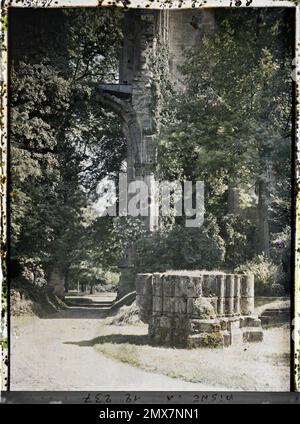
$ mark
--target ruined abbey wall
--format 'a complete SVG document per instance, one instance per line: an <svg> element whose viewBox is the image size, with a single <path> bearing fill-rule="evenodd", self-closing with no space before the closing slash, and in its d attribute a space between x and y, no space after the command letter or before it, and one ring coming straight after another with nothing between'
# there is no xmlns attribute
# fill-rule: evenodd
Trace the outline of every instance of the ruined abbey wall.
<svg viewBox="0 0 300 424"><path fill-rule="evenodd" d="M147 184L149 191L148 216L144 218L149 232L158 230L157 199L155 189L154 174L156 155L153 139L158 130L155 119L159 108L157 100L161 82L155 74L155 62L161 54L163 50L167 51L167 59L164 63L165 71L169 76L173 85L184 90L180 69L184 56L185 49L192 48L200 43L203 35L214 28L214 12L208 10L202 11L186 10L182 11L174 10L130 10L125 13L123 31L124 35L123 46L120 57L119 83L128 85L131 89L131 97L122 102L130 113L125 114L123 129L127 140L127 175L128 181L143 179ZM121 264L121 277L118 297L134 289L132 261L134 253L129 247Z"/></svg>

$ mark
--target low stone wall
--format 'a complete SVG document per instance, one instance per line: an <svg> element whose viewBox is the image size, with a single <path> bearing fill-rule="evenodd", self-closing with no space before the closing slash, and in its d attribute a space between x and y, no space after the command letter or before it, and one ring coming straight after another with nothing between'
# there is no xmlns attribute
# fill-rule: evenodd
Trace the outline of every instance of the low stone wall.
<svg viewBox="0 0 300 424"><path fill-rule="evenodd" d="M217 273L206 273L198 271L185 272L179 271L166 273L138 274L136 280L137 304L140 311L140 317L142 321L149 324L149 333L150 339L154 344L183 347L214 346L227 346L237 341L260 341L263 337L260 321L254 314L254 275L248 275Z"/></svg>

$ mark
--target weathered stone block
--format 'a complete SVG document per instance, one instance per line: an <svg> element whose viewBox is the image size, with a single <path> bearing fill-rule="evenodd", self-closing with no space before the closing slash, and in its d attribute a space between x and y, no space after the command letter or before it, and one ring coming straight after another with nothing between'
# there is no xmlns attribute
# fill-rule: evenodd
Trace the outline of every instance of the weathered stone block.
<svg viewBox="0 0 300 424"><path fill-rule="evenodd" d="M141 308L140 307L139 313L138 315L140 319L143 323L148 324L149 322L149 320L151 316L147 311Z"/></svg>
<svg viewBox="0 0 300 424"><path fill-rule="evenodd" d="M163 286L162 275L164 274L159 273L155 273L154 272L152 281L153 291L153 296L157 296L162 297L163 295Z"/></svg>
<svg viewBox="0 0 300 424"><path fill-rule="evenodd" d="M187 315L188 317L192 317L194 313L194 307L195 309L194 303L195 305L195 300L191 298L187 299Z"/></svg>
<svg viewBox="0 0 300 424"><path fill-rule="evenodd" d="M152 296L152 274L137 274L136 279L136 291L137 295L148 296Z"/></svg>
<svg viewBox="0 0 300 424"><path fill-rule="evenodd" d="M189 336L187 342L187 346L190 348L208 347L209 348L223 347L224 343L223 339L223 335L219 332L216 332L212 333L204 333L192 335Z"/></svg>
<svg viewBox="0 0 300 424"><path fill-rule="evenodd" d="M214 309L216 314L217 314L218 302L218 298L215 296L211 296L207 299L209 299L209 301Z"/></svg>
<svg viewBox="0 0 300 424"><path fill-rule="evenodd" d="M241 297L254 297L254 275L250 275L252 274L248 275L241 275L241 280L240 278L241 284Z"/></svg>
<svg viewBox="0 0 300 424"><path fill-rule="evenodd" d="M193 299L189 298L187 301L187 313L188 317L194 318L198 318L209 319L216 318L216 312L214 308L211 303L209 298L199 297L201 298Z"/></svg>
<svg viewBox="0 0 300 424"><path fill-rule="evenodd" d="M158 296L153 296L153 312L157 312L161 313L163 310L163 298Z"/></svg>
<svg viewBox="0 0 300 424"><path fill-rule="evenodd" d="M169 332L172 327L172 319L169 317L165 316L161 316L158 320L158 325L159 327L168 328Z"/></svg>
<svg viewBox="0 0 300 424"><path fill-rule="evenodd" d="M172 338L172 345L174 346L181 347L185 347L187 344L188 337L191 331L191 329L190 320L185 318L174 318L172 322L172 332L171 330Z"/></svg>
<svg viewBox="0 0 300 424"><path fill-rule="evenodd" d="M145 323L148 323L152 315L152 304L153 300L152 296L150 297L145 296L136 294L136 303L139 308L139 316L141 320Z"/></svg>
<svg viewBox="0 0 300 424"><path fill-rule="evenodd" d="M225 286L225 297L229 298L234 297L235 281L235 276L231 274L227 274L229 275L226 275Z"/></svg>
<svg viewBox="0 0 300 424"><path fill-rule="evenodd" d="M145 296L137 294L136 297L136 303L139 308L147 309L149 305L149 299Z"/></svg>
<svg viewBox="0 0 300 424"><path fill-rule="evenodd" d="M174 287L174 296L177 297L185 296L184 287L185 284L187 279L186 277L179 275L169 275L170 279L173 281Z"/></svg>
<svg viewBox="0 0 300 424"><path fill-rule="evenodd" d="M217 312L218 316L224 316L225 314L225 298L223 297L218 297L217 304Z"/></svg>
<svg viewBox="0 0 300 424"><path fill-rule="evenodd" d="M240 303L241 307L241 313L244 315L252 315L254 312L254 297L241 297Z"/></svg>
<svg viewBox="0 0 300 424"><path fill-rule="evenodd" d="M216 293L216 275L212 274L204 274L203 276L202 289L202 293L204 297L206 297L217 294Z"/></svg>
<svg viewBox="0 0 300 424"><path fill-rule="evenodd" d="M178 297L187 297L185 298L194 297L198 297L202 295L202 276L197 277L181 276L172 276L174 280L175 290L175 296Z"/></svg>
<svg viewBox="0 0 300 424"><path fill-rule="evenodd" d="M226 347L230 346L231 342L231 336L229 332L227 331L223 331L225 332L222 332L223 339L223 343L224 347Z"/></svg>
<svg viewBox="0 0 300 424"><path fill-rule="evenodd" d="M186 316L187 312L187 299L180 297L175 297L174 300L173 306L173 310L174 314L181 316Z"/></svg>
<svg viewBox="0 0 300 424"><path fill-rule="evenodd" d="M228 319L226 318L221 319L219 320L220 326L221 331L227 331L227 329Z"/></svg>
<svg viewBox="0 0 300 424"><path fill-rule="evenodd" d="M154 344L177 347L211 347L226 346L243 341L261 341L263 336L260 319L253 315L254 309L254 297L250 296L253 291L253 276L245 276L233 274L203 274L196 272L165 273L155 273L151 278L151 274L141 274L137 279L137 303L140 309L141 319L145 322L149 322L149 338Z"/></svg>
<svg viewBox="0 0 300 424"><path fill-rule="evenodd" d="M239 275L235 275L234 278L234 297L240 298L241 294L241 279Z"/></svg>
<svg viewBox="0 0 300 424"><path fill-rule="evenodd" d="M170 297L174 297L175 295L175 287L174 276L170 275L163 275L162 279L163 283L163 296ZM176 279L175 280L176 282Z"/></svg>
<svg viewBox="0 0 300 424"><path fill-rule="evenodd" d="M225 316L232 316L234 313L234 299L233 297L229 297L224 299L225 309Z"/></svg>
<svg viewBox="0 0 300 424"><path fill-rule="evenodd" d="M167 346L171 346L172 344L172 339L170 331L165 327L158 327L156 330L156 332L153 338L154 343L161 345Z"/></svg>
<svg viewBox="0 0 300 424"><path fill-rule="evenodd" d="M201 319L197 320L198 319L192 319L190 323L191 325L191 333L194 334L205 332L216 332L221 330L220 320L216 319L211 319L205 320Z"/></svg>
<svg viewBox="0 0 300 424"><path fill-rule="evenodd" d="M240 301L240 297L234 297L234 314L236 315L240 315L241 311Z"/></svg>
<svg viewBox="0 0 300 424"><path fill-rule="evenodd" d="M259 329L248 329L243 331L243 341L246 342L261 342L263 339L263 330Z"/></svg>
<svg viewBox="0 0 300 424"><path fill-rule="evenodd" d="M169 297L165 296L161 299L163 299L163 309L162 309L164 314L172 314L174 309L174 297Z"/></svg>
<svg viewBox="0 0 300 424"><path fill-rule="evenodd" d="M261 326L261 320L258 318L254 317L250 317L244 316L242 322L243 322L242 327L253 327L260 328Z"/></svg>
<svg viewBox="0 0 300 424"><path fill-rule="evenodd" d="M225 296L225 275L221 274L220 275L216 275L215 280L215 292L216 296L220 298L224 298Z"/></svg>
<svg viewBox="0 0 300 424"><path fill-rule="evenodd" d="M241 329L240 328L240 319L238 318L231 318L233 319L228 319L227 324L227 330L230 332Z"/></svg>
<svg viewBox="0 0 300 424"><path fill-rule="evenodd" d="M148 334L151 340L155 335L156 333L156 330L157 326L155 322L155 318L153 316L149 321L148 330Z"/></svg>
<svg viewBox="0 0 300 424"><path fill-rule="evenodd" d="M235 275L234 278L234 314L236 315L240 315L241 311L240 301L241 293L241 280L239 275Z"/></svg>

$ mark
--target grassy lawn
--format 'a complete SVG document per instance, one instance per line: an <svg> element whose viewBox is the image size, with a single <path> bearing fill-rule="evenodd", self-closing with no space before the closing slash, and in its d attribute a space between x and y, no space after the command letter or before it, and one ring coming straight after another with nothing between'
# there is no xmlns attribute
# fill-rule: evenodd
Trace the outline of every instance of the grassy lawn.
<svg viewBox="0 0 300 424"><path fill-rule="evenodd" d="M232 346L222 349L197 349L193 350L158 347L149 346L147 338L147 324L117 326L113 325L101 325L101 336L91 341L95 349L106 356L153 373L157 373L191 382L198 382L213 385L222 385L231 390L262 391L289 391L290 369L289 342L290 336L288 327L274 328L265 330L265 337L263 343L251 343Z"/></svg>

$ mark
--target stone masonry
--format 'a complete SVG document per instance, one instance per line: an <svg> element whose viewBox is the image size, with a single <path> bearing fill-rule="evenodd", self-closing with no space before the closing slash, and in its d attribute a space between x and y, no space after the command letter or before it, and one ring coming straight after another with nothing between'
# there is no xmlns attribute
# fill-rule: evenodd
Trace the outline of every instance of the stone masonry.
<svg viewBox="0 0 300 424"><path fill-rule="evenodd" d="M120 54L119 71L119 85L109 84L98 84L97 98L101 106L112 110L121 118L123 125L123 132L127 142L127 182L142 180L147 183L149 192L147 209L149 215L143 218L149 232L154 232L159 228L158 209L154 177L156 156L154 137L159 131L155 117L158 113L160 103L155 100L160 89L160 82L155 77L154 64L163 49L168 49L168 59L165 63L165 72L169 74L172 84L179 89L184 89L180 67L184 58L184 50L200 44L205 34L214 29L214 10L166 10L130 9L124 13L123 36L123 42ZM134 246L130 246L125 253L120 265L121 276L118 294L119 298L134 289Z"/></svg>
<svg viewBox="0 0 300 424"><path fill-rule="evenodd" d="M217 272L183 271L174 271L165 273L138 274L136 280L137 304L140 310L140 319L149 325L148 333L151 342L156 345L193 348L200 347L222 347L241 342L263 341L263 333L260 320L254 314L254 275L227 274Z"/></svg>

